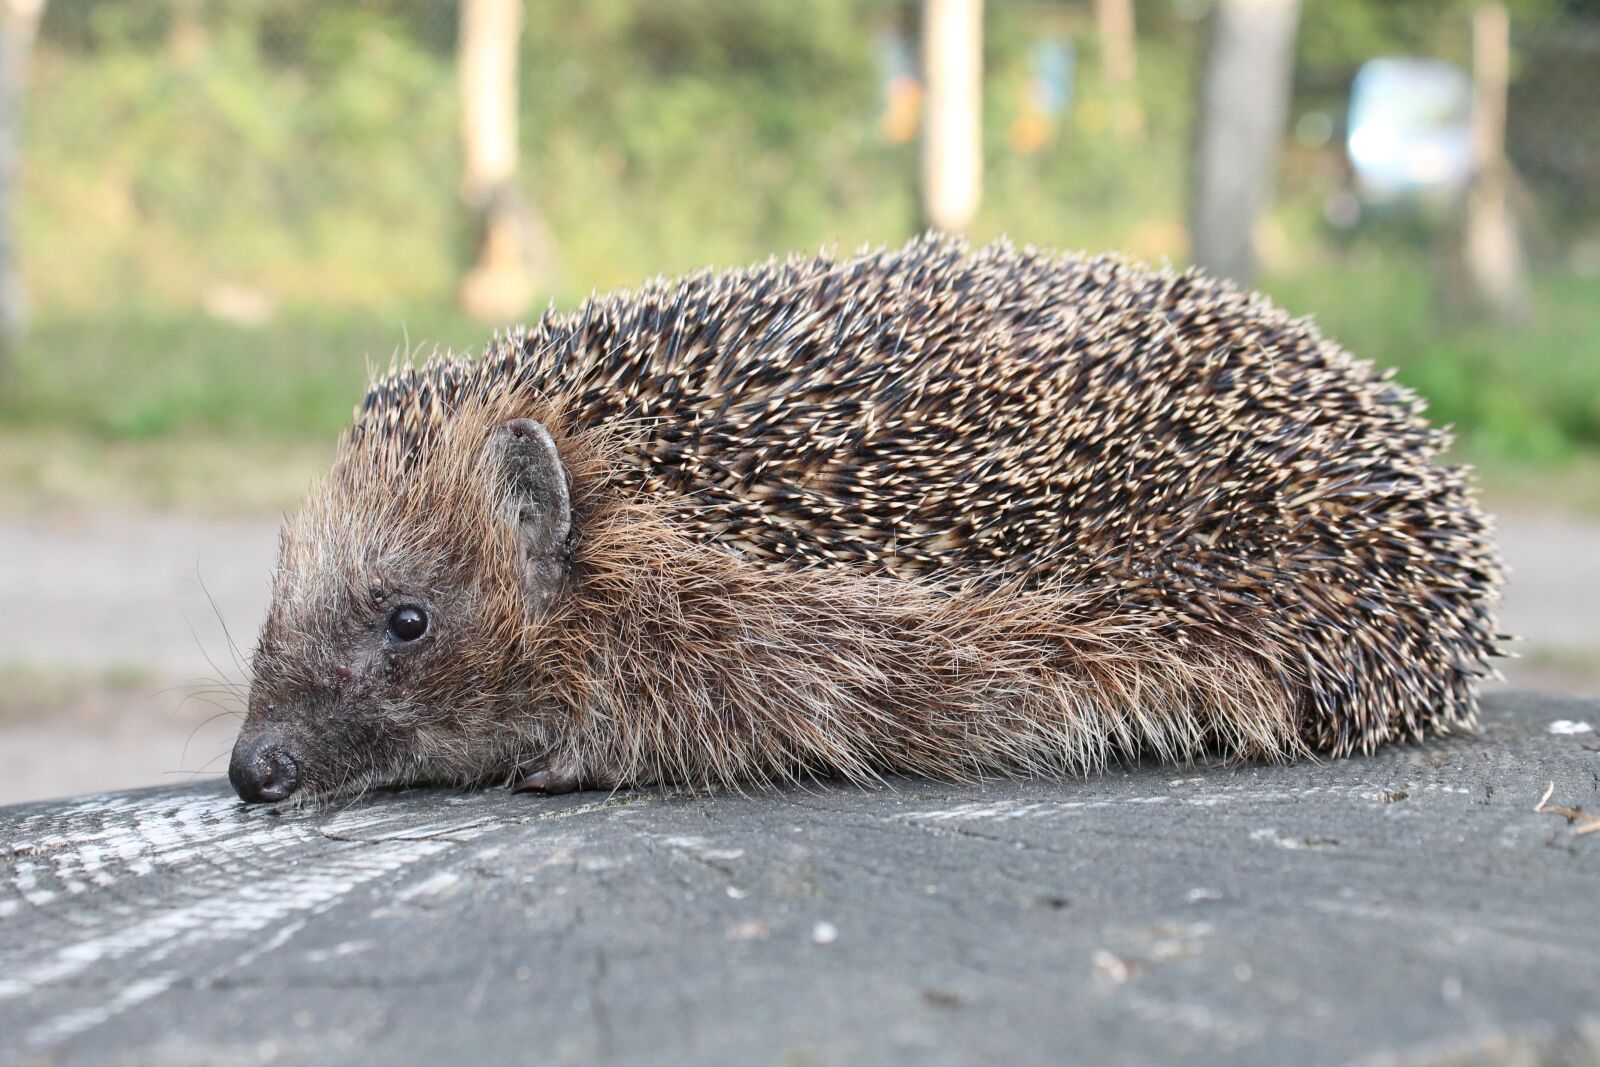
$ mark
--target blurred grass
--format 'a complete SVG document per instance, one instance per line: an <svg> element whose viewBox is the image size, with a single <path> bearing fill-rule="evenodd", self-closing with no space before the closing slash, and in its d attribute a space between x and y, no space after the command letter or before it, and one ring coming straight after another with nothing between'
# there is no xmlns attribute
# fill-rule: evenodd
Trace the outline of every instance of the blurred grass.
<svg viewBox="0 0 1600 1067"><path fill-rule="evenodd" d="M344 427L372 369L384 370L394 358L424 357L437 348L474 354L493 331L445 306L420 306L401 319L365 311L289 310L258 326L234 325L202 314L136 312L62 315L40 320L20 348L11 388L0 398L0 432L12 434L70 431L109 441L218 437L272 442L331 439ZM1485 456L1536 463L1567 460L1600 440L1600 359L1593 358L1600 332L1600 303L1593 280L1557 273L1536 279L1534 314L1525 326L1507 329L1485 324L1440 325L1432 278L1423 266L1389 254L1359 254L1268 275L1262 287L1293 314L1312 316L1325 332L1360 357L1398 368L1400 379L1427 396L1434 420L1455 424L1469 450Z"/></svg>
<svg viewBox="0 0 1600 1067"><path fill-rule="evenodd" d="M396 355L425 355L436 347L475 353L490 332L445 306L415 308L404 323L376 313L289 309L259 326L233 325L204 316L129 312L104 316L80 314L40 320L20 352L12 387L0 399L0 496L75 504L106 501L228 510L283 506L294 499L326 458L363 390L370 368L384 369ZM1593 283L1566 275L1542 276L1536 283L1536 312L1527 326L1512 330L1480 324L1442 327L1435 312L1434 282L1425 265L1390 254L1359 252L1268 276L1263 287L1291 312L1311 315L1327 333L1362 358L1398 368L1400 379L1428 397L1431 418L1457 427L1459 457L1485 467L1485 478L1504 492L1549 495L1552 484L1568 495L1594 473L1594 442L1600 439L1600 362L1593 358L1600 319Z"/></svg>
<svg viewBox="0 0 1600 1067"><path fill-rule="evenodd" d="M288 310L255 327L220 321L205 314L135 310L57 315L37 321L17 353L6 390L0 391L0 502L17 507L158 507L217 513L282 509L295 501L326 463L372 372L384 370L396 359L424 358L437 348L473 354L490 332L445 305L402 319L368 311Z"/></svg>
<svg viewBox="0 0 1600 1067"><path fill-rule="evenodd" d="M1268 276L1262 287L1293 313L1311 313L1324 332L1364 359L1398 369L1398 378L1428 399L1430 419L1455 426L1463 454L1491 463L1545 465L1569 463L1600 447L1600 292L1595 280L1560 273L1541 275L1534 280L1534 309L1526 325L1504 328L1481 322L1452 325L1441 323L1434 279L1426 267L1389 254L1369 252L1309 271Z"/></svg>
<svg viewBox="0 0 1600 1067"><path fill-rule="evenodd" d="M314 435L306 439L184 435L142 439L119 439L68 428L23 432L0 432L0 514L34 511L139 510L159 509L214 515L270 513L290 508L326 468L336 446L333 436Z"/></svg>
<svg viewBox="0 0 1600 1067"><path fill-rule="evenodd" d="M36 322L19 349L12 387L0 401L0 428L22 432L69 429L107 439L128 440L204 435L281 440L333 436L345 424L372 369L383 370L397 357L424 356L438 347L474 353L489 332L447 307L424 309L404 320L360 310L289 310L258 326L235 325L200 313L121 311L53 315Z"/></svg>
<svg viewBox="0 0 1600 1067"><path fill-rule="evenodd" d="M60 666L0 661L0 726L12 726L19 722L53 717L69 708L74 717L97 698L116 697L125 701L131 697L148 697L160 683L145 667L133 664L109 664L97 670L86 672L79 666Z"/></svg>

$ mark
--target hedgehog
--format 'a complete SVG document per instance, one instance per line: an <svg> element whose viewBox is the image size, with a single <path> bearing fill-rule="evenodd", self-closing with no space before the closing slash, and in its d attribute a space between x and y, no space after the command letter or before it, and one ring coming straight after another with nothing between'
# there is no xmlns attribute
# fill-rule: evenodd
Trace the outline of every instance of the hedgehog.
<svg viewBox="0 0 1600 1067"><path fill-rule="evenodd" d="M629 787L746 788L825 778L1083 776L1116 762L1340 756L1473 726L1478 686L1502 644L1493 619L1502 566L1464 470L1438 461L1449 437L1423 420L1420 398L1260 296L1193 272L1153 271L1125 261L924 236L902 248L789 260L650 283L497 335L477 360L446 355L391 371L370 387L325 479L287 520L229 778L245 801L316 803L386 786L497 784L544 793Z"/></svg>

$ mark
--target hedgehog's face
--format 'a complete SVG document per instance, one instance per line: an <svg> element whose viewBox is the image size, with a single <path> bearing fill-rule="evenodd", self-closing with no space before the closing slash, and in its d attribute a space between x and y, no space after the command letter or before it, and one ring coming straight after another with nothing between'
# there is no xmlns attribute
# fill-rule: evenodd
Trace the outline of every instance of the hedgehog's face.
<svg viewBox="0 0 1600 1067"><path fill-rule="evenodd" d="M522 740L504 721L508 664L522 638L520 622L537 614L560 592L571 516L566 476L549 435L537 422L513 419L461 451L440 446L423 460L403 467L404 477L386 478L371 464L337 470L327 490L285 524L270 611L253 658L249 711L231 760L229 778L244 800L324 799L378 787L433 781L472 781L515 761Z"/></svg>

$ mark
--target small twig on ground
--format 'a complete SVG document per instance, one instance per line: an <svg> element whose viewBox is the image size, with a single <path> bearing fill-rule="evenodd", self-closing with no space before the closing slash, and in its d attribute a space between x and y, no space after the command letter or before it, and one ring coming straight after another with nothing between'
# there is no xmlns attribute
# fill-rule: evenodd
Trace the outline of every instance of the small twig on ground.
<svg viewBox="0 0 1600 1067"><path fill-rule="evenodd" d="M1579 828L1575 830L1575 836L1581 836L1600 831L1600 815L1586 812L1581 809L1557 805L1547 806L1555 787L1552 781L1533 811L1537 813L1555 814L1566 818L1569 824L1577 824Z"/></svg>

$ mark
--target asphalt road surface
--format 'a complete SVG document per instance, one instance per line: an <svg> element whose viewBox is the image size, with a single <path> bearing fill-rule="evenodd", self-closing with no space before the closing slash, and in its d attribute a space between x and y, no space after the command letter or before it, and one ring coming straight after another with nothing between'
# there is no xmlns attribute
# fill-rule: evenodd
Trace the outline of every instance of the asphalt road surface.
<svg viewBox="0 0 1600 1067"><path fill-rule="evenodd" d="M1275 1064L1600 1063L1600 833L1583 809L1600 809L1600 701L1500 694L1489 701L1481 734L1337 762L1119 770L1083 781L947 785L908 780L870 791L831 786L739 796L635 792L544 797L414 790L319 813L242 806L214 783L0 809L0 1059L21 1064L523 1063L894 1064L1224 1063Z"/></svg>

